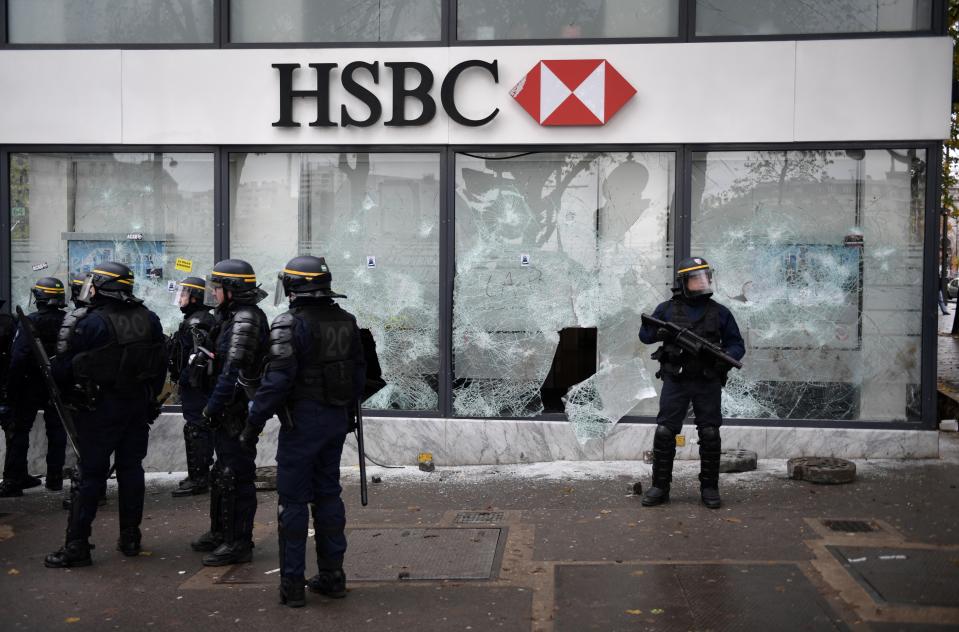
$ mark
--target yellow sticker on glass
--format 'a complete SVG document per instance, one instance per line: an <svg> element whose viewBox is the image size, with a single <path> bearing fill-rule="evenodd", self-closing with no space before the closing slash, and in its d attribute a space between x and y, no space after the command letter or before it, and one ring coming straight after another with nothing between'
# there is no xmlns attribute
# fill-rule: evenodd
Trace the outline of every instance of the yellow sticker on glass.
<svg viewBox="0 0 959 632"><path fill-rule="evenodd" d="M175 262L175 270L189 273L193 271L193 264L192 260L185 259L181 258L177 258Z"/></svg>

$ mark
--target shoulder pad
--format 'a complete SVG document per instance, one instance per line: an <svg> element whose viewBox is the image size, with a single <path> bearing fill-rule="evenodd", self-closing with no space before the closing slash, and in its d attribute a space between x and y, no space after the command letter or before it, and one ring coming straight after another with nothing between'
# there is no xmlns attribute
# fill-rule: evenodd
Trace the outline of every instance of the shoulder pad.
<svg viewBox="0 0 959 632"><path fill-rule="evenodd" d="M277 317L272 323L269 341L269 360L274 369L287 366L294 360L293 333L293 327L295 323L295 316L289 312L285 312Z"/></svg>
<svg viewBox="0 0 959 632"><path fill-rule="evenodd" d="M238 323L249 323L257 326L266 321L265 314L259 309L254 306L241 306L236 312L233 319L234 323L234 330Z"/></svg>
<svg viewBox="0 0 959 632"><path fill-rule="evenodd" d="M201 311L191 315L185 320L185 324L189 327L195 327L208 330L211 329L214 323L214 318L209 312Z"/></svg>
<svg viewBox="0 0 959 632"><path fill-rule="evenodd" d="M235 313L232 324L227 358L227 362L243 369L250 368L258 364L262 357L261 340L261 335L265 327L266 318L262 311L252 306L244 306Z"/></svg>
<svg viewBox="0 0 959 632"><path fill-rule="evenodd" d="M89 314L89 308L85 306L76 309L68 313L63 319L57 339L56 352L58 354L66 352L69 348L69 341L78 323Z"/></svg>

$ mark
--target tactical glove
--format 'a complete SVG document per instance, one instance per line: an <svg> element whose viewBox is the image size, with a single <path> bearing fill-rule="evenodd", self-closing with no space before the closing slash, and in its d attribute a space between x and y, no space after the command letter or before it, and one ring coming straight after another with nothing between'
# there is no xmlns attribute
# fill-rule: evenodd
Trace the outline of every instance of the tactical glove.
<svg viewBox="0 0 959 632"><path fill-rule="evenodd" d="M255 454L259 436L263 428L247 422L244 427L239 436L240 446L245 452Z"/></svg>

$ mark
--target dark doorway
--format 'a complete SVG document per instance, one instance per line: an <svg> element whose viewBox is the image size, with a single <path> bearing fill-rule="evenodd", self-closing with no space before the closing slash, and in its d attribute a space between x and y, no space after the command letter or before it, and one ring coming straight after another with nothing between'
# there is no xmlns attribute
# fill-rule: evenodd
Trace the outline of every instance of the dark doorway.
<svg viewBox="0 0 959 632"><path fill-rule="evenodd" d="M562 399L570 387L594 375L597 367L597 328L565 328L559 332L560 339L550 370L540 391L545 413L562 413L564 409Z"/></svg>

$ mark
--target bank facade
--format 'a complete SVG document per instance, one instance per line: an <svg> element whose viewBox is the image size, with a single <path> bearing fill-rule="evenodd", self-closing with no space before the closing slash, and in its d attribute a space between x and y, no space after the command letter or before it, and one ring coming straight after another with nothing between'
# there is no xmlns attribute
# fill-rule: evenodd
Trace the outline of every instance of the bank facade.
<svg viewBox="0 0 959 632"><path fill-rule="evenodd" d="M638 459L650 444L659 386L651 350L638 341L639 316L667 297L676 261L694 252L718 268L720 300L734 312L746 340L745 368L732 373L724 395L724 446L750 448L771 459L808 454L856 457L935 456L936 303L940 141L949 135L952 50L940 1L782 3L736 0L545 2L534 0L351 2L195 0L177 5L131 0L108 12L104 2L1 0L0 95L0 298L24 306L34 277L82 272L103 259L121 260L136 270L137 288L170 333L181 315L170 299L171 282L207 271L227 256L249 260L270 296L263 308L272 319L275 275L296 253L326 256L344 304L375 337L388 387L366 403L367 451L378 460L407 464L425 450L440 464L504 463L566 459ZM160 470L176 467L181 420L175 405L155 424L148 463Z"/></svg>

